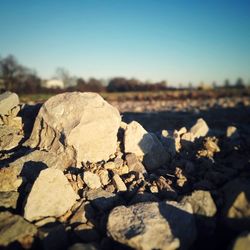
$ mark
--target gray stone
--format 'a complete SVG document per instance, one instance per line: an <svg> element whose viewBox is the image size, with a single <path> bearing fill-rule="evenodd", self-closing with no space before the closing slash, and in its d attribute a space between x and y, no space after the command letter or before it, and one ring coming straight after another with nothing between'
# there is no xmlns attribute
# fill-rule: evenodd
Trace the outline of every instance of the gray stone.
<svg viewBox="0 0 250 250"><path fill-rule="evenodd" d="M18 166L12 165L8 167L6 167L0 168L0 184L1 182L0 188L0 192L6 192L13 191L17 191L23 182L23 178L18 176L20 175L22 168L21 170Z"/></svg>
<svg viewBox="0 0 250 250"><path fill-rule="evenodd" d="M33 185L30 193L27 199L24 210L24 217L28 220L32 221L51 216L52 217L58 217L62 215L68 211L73 205L78 197L71 186L67 179L60 170L54 169L44 169L40 174L36 180Z"/></svg>
<svg viewBox="0 0 250 250"><path fill-rule="evenodd" d="M193 134L194 138L197 138L206 136L209 130L209 129L206 122L201 118L199 118L196 122L196 123L190 130L191 133Z"/></svg>
<svg viewBox="0 0 250 250"><path fill-rule="evenodd" d="M70 220L70 224L82 224L86 223L90 220L94 218L95 214L95 212L93 208L90 203L91 202L85 201L83 201L79 208L76 210Z"/></svg>
<svg viewBox="0 0 250 250"><path fill-rule="evenodd" d="M0 115L6 115L10 113L11 109L12 109L16 106L19 105L19 99L17 95L8 91L0 95Z"/></svg>
<svg viewBox="0 0 250 250"><path fill-rule="evenodd" d="M149 152L150 152L151 148L154 143L154 141L152 137L138 122L134 121L133 121L127 125L124 136L124 141L125 153L133 153L137 155L138 156L143 156Z"/></svg>
<svg viewBox="0 0 250 250"><path fill-rule="evenodd" d="M6 151L11 150L18 146L23 138L24 137L22 131L19 131L21 130L14 127L3 125L2 127L0 124L0 151Z"/></svg>
<svg viewBox="0 0 250 250"><path fill-rule="evenodd" d="M189 203L181 204L174 202L152 202L148 203L139 203L128 207L120 206L113 209L109 215L107 226L108 233L114 240L133 248L145 250L154 249L188 249L194 241L196 237L196 228L191 206Z"/></svg>
<svg viewBox="0 0 250 250"><path fill-rule="evenodd" d="M190 196L186 196L181 200L184 202L188 202L191 204L196 221L196 224L199 232L199 236L205 238L211 236L214 232L216 225L216 219L215 217L217 210L216 206L210 193L211 192L200 190L198 190L193 192Z"/></svg>
<svg viewBox="0 0 250 250"><path fill-rule="evenodd" d="M121 119L118 110L109 104L99 95L95 93L87 93L73 92L71 93L65 93L54 96L44 103L40 110L36 119L30 139L26 144L31 147L36 147L61 154L65 153L66 149L73 151L76 155L77 165L80 166L82 162L96 162L104 160L108 160L110 155L115 153L117 145L117 134Z"/></svg>
<svg viewBox="0 0 250 250"><path fill-rule="evenodd" d="M145 174L146 172L147 174L147 172L144 166L137 158L135 154L131 153L129 154L127 154L125 158L130 172L131 171L132 171Z"/></svg>
<svg viewBox="0 0 250 250"><path fill-rule="evenodd" d="M151 150L147 153L143 159L143 163L148 171L151 171L156 169L160 167L165 164L168 160L169 159L169 155L166 151L163 146L158 139L154 134L151 134L152 138L153 138L153 142Z"/></svg>
<svg viewBox="0 0 250 250"><path fill-rule="evenodd" d="M85 171L83 175L83 179L86 185L91 189L96 189L101 187L101 184L99 176L89 171Z"/></svg>
<svg viewBox="0 0 250 250"><path fill-rule="evenodd" d="M121 204L122 201L121 201L120 197L112 193L106 191L100 188L98 189L94 189L87 192L86 195L87 200L89 200L93 206L97 208L101 211L105 211L111 209L116 206Z"/></svg>
<svg viewBox="0 0 250 250"><path fill-rule="evenodd" d="M0 215L0 247L3 246L7 246L11 243L17 241L24 247L26 246L26 249L32 247L29 245L25 245L29 242L31 245L33 241L33 237L37 232L37 231L36 227L25 220L20 216L19 215L15 215L9 212L1 212Z"/></svg>
<svg viewBox="0 0 250 250"><path fill-rule="evenodd" d="M11 208L16 209L17 203L18 197L19 199L19 193L17 192L0 192L0 207Z"/></svg>

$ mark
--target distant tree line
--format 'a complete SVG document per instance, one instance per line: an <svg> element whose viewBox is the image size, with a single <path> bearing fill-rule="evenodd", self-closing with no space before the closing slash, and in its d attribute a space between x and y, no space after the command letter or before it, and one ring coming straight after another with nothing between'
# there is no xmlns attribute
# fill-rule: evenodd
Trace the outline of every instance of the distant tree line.
<svg viewBox="0 0 250 250"><path fill-rule="evenodd" d="M0 87L1 91L7 90L23 94L44 93L59 93L65 91L75 91L112 92L144 91L161 91L175 88L168 86L166 81L156 82L154 83L142 82L134 78L130 79L127 79L123 77L116 77L111 79L105 84L101 80L94 78L86 79L70 76L69 72L63 68L59 68L56 70L55 77L63 82L63 88L55 87L49 87L44 84L44 80L38 77L35 71L20 64L13 55L9 55L4 58L0 58ZM242 79L240 78L233 84L228 81L230 80L225 80L224 85L219 87L215 82L211 85L214 88L245 88L246 86ZM191 82L186 89L194 89ZM198 88L204 88L204 84L201 84ZM180 83L179 87L184 89L182 86Z"/></svg>

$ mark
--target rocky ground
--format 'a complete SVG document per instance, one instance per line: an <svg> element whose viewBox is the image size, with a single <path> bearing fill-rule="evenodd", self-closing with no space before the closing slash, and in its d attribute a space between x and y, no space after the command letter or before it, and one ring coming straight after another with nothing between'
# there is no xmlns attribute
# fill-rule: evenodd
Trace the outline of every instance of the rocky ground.
<svg viewBox="0 0 250 250"><path fill-rule="evenodd" d="M110 105L97 94L91 93L65 93L52 97L42 105L38 104L30 105L20 104L18 95L7 92L0 96L0 249L67 249L71 250L90 249L229 249L239 250L249 249L250 237L250 103L249 97L190 100L114 102Z"/></svg>

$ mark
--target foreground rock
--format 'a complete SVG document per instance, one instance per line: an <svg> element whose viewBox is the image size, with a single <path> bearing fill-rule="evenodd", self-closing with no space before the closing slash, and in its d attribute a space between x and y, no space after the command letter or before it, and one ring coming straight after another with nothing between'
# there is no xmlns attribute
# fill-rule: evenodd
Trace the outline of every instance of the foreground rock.
<svg viewBox="0 0 250 250"><path fill-rule="evenodd" d="M196 228L191 206L189 203L181 204L174 202L152 202L150 203L139 203L128 207L122 206L117 207L112 210L109 216L107 226L108 233L114 240L133 248L145 250L150 249L188 249L195 239L196 237Z"/></svg>
<svg viewBox="0 0 250 250"><path fill-rule="evenodd" d="M35 226L26 221L20 216L12 214L9 212L1 212L0 215L0 247L7 246L11 243L17 241L25 248L29 248L32 244L33 240L33 236L36 234L37 230Z"/></svg>
<svg viewBox="0 0 250 250"><path fill-rule="evenodd" d="M28 220L32 221L51 216L58 217L62 215L66 212L72 207L76 200L77 196L67 179L60 170L52 169L46 169L41 172L34 184L29 195L28 194L27 202L24 209L24 217Z"/></svg>
<svg viewBox="0 0 250 250"><path fill-rule="evenodd" d="M6 92L0 95L0 115L8 115L11 110L18 105L19 105L19 99L16 93Z"/></svg>
<svg viewBox="0 0 250 250"><path fill-rule="evenodd" d="M33 147L37 147L55 152L59 154L63 153L66 149L74 151L76 154L77 165L80 166L81 162L97 162L103 160L108 160L110 155L116 151L117 141L117 134L121 119L118 110L106 102L102 97L95 93L86 93L75 92L71 93L66 93L57 95L51 98L43 104L36 119L30 139L26 145Z"/></svg>

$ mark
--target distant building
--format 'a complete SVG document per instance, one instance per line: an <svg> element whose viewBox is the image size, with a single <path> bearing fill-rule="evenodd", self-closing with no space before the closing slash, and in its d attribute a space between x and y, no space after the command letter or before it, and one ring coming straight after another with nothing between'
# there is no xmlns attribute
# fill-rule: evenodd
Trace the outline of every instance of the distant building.
<svg viewBox="0 0 250 250"><path fill-rule="evenodd" d="M44 81L43 86L46 88L58 88L63 89L64 87L64 82L62 80L56 79L52 79Z"/></svg>

